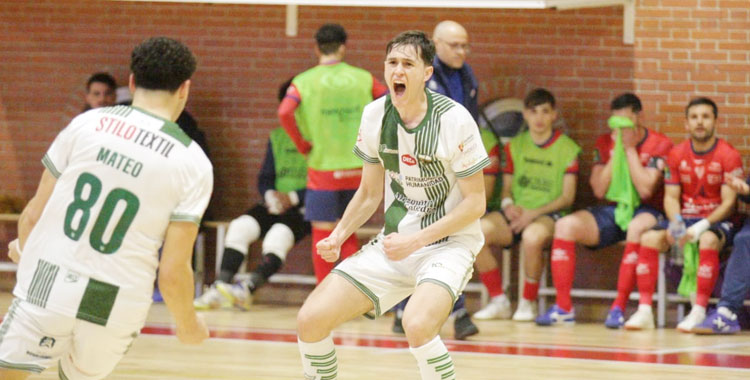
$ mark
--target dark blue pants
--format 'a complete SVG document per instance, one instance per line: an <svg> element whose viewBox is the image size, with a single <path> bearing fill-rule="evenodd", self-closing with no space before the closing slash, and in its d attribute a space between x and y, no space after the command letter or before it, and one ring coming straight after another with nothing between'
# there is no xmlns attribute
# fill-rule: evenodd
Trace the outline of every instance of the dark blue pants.
<svg viewBox="0 0 750 380"><path fill-rule="evenodd" d="M734 247L728 262L725 272L720 301L718 307L725 306L735 313L739 313L742 308L744 300L750 290L750 219L748 219L734 238Z"/></svg>
<svg viewBox="0 0 750 380"><path fill-rule="evenodd" d="M454 304L452 311L453 312L455 312L465 308L465 295L462 293L458 298ZM408 301L410 297L407 297L394 307L394 310L404 310Z"/></svg>

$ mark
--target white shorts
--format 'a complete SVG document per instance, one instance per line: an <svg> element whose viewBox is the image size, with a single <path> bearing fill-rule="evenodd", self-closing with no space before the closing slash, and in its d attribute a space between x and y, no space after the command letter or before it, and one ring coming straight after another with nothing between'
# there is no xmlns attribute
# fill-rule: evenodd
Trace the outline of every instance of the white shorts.
<svg viewBox="0 0 750 380"><path fill-rule="evenodd" d="M416 286L424 282L431 282L443 286L450 294L454 302L461 293L472 275L475 256L465 245L455 242L449 242L423 248L400 261L393 261L385 257L381 235L366 245L358 252L340 263L332 272L342 276L358 288L374 303L373 316L379 316L414 292Z"/></svg>
<svg viewBox="0 0 750 380"><path fill-rule="evenodd" d="M15 297L0 326L0 367L39 373L59 361L60 378L89 380L102 379L110 373L125 354L138 334L138 330L128 330L106 327L62 315L39 307Z"/></svg>

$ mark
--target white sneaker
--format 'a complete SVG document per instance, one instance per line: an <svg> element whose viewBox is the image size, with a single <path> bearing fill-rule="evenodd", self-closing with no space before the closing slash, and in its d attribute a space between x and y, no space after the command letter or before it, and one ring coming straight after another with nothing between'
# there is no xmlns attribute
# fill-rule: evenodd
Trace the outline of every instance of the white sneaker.
<svg viewBox="0 0 750 380"><path fill-rule="evenodd" d="M692 332L693 328L699 325L705 320L706 316L706 310L704 306L693 305L691 312L676 326L679 331L687 333Z"/></svg>
<svg viewBox="0 0 750 380"><path fill-rule="evenodd" d="M652 307L649 305L642 304L638 306L638 310L626 321L624 325L625 329L630 330L652 330L655 328L654 319Z"/></svg>
<svg viewBox="0 0 750 380"><path fill-rule="evenodd" d="M537 307L536 302L530 301L522 297L515 312L513 315L512 320L520 322L531 322L535 320L537 316Z"/></svg>
<svg viewBox="0 0 750 380"><path fill-rule="evenodd" d="M234 284L220 283L216 286L217 290L235 306L245 311L250 310L253 298L245 281L240 281Z"/></svg>
<svg viewBox="0 0 750 380"><path fill-rule="evenodd" d="M506 295L504 294L493 297L487 305L473 315L474 318L480 320L503 319L509 319L511 315L511 308L510 303Z"/></svg>
<svg viewBox="0 0 750 380"><path fill-rule="evenodd" d="M200 310L223 309L231 308L232 304L231 300L223 296L217 289L216 285L222 282L217 281L200 296L194 300L194 305L195 309Z"/></svg>

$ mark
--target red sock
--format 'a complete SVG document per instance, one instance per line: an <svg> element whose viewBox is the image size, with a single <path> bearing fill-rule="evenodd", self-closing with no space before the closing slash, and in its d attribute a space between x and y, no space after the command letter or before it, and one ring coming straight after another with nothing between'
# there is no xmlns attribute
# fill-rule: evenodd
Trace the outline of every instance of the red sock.
<svg viewBox="0 0 750 380"><path fill-rule="evenodd" d="M482 282L487 289L490 297L498 296L503 294L502 281L502 277L499 268L480 273L480 278Z"/></svg>
<svg viewBox="0 0 750 380"><path fill-rule="evenodd" d="M638 252L640 248L640 244L635 242L626 242L619 270L617 289L617 296L611 307L618 307L624 312L628 298L633 289L636 282L636 268L638 261Z"/></svg>
<svg viewBox="0 0 750 380"><path fill-rule="evenodd" d="M699 249L699 265L697 273L697 281L696 304L700 306L706 307L717 280L719 269L719 253L717 250L709 249Z"/></svg>
<svg viewBox="0 0 750 380"><path fill-rule="evenodd" d="M575 272L575 242L561 239L554 238L551 251L551 269L553 280L557 293L557 298L556 303L558 307L567 312L570 312L572 308L572 302L570 293L572 288Z"/></svg>
<svg viewBox="0 0 750 380"><path fill-rule="evenodd" d="M524 280L523 298L529 301L535 301L538 296L539 286L539 282L532 282L528 279Z"/></svg>
<svg viewBox="0 0 750 380"><path fill-rule="evenodd" d="M638 288L640 295L640 304L651 305L653 301L652 298L658 277L658 261L659 251L653 247L641 246L638 255L638 263L636 267L636 272Z"/></svg>
<svg viewBox="0 0 750 380"><path fill-rule="evenodd" d="M358 251L360 247L358 239L356 235L357 234L353 234L342 244L340 254L340 261L352 255Z"/></svg>
<svg viewBox="0 0 750 380"><path fill-rule="evenodd" d="M335 265L335 263L329 263L322 259L322 257L317 254L317 250L316 246L318 242L324 239L329 236L332 230L325 230L313 228L312 231L312 258L315 276L318 284L328 275Z"/></svg>

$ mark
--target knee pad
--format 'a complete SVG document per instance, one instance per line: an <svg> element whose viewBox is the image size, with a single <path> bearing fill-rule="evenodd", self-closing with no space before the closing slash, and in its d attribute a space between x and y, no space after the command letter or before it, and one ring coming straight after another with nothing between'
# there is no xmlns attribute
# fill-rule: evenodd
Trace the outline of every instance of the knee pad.
<svg viewBox="0 0 750 380"><path fill-rule="evenodd" d="M249 245L259 238L261 231L259 223L252 217L248 215L243 215L230 222L225 238L225 247L236 250L247 256Z"/></svg>
<svg viewBox="0 0 750 380"><path fill-rule="evenodd" d="M280 223L276 223L267 232L263 241L262 249L263 253L273 253L279 257L283 262L289 250L294 246L295 242L293 231L287 226Z"/></svg>

